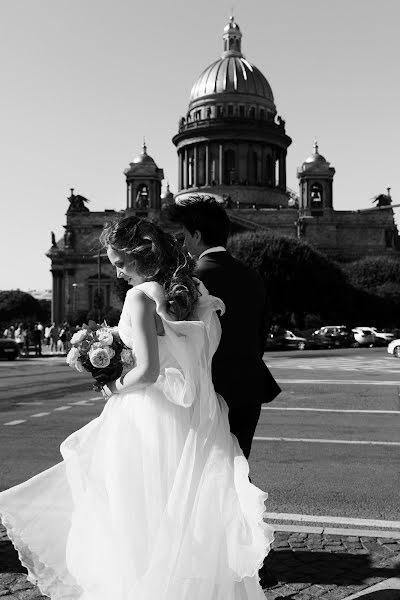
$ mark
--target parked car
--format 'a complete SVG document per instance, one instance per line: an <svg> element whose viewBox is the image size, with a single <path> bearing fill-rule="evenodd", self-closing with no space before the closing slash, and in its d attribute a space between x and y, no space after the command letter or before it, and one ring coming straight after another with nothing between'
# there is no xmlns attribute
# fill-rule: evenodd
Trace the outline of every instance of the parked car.
<svg viewBox="0 0 400 600"><path fill-rule="evenodd" d="M395 338L394 334L389 332L381 331L374 327L371 327L371 330L374 332L376 340L375 341L375 345L388 345Z"/></svg>
<svg viewBox="0 0 400 600"><path fill-rule="evenodd" d="M0 338L0 358L5 358L9 360L15 360L19 356L20 352L18 344L14 340L7 338Z"/></svg>
<svg viewBox="0 0 400 600"><path fill-rule="evenodd" d="M373 346L376 341L376 337L374 331L369 327L357 327L352 329L357 346Z"/></svg>
<svg viewBox="0 0 400 600"><path fill-rule="evenodd" d="M344 325L339 326L324 326L314 332L313 335L314 337L318 337L324 340L332 347L350 347L354 345L355 341L353 333L349 328Z"/></svg>
<svg viewBox="0 0 400 600"><path fill-rule="evenodd" d="M304 337L297 336L292 332L288 330L283 329L279 329L272 333L267 336L266 345L266 349L294 349L305 350L307 343L307 339Z"/></svg>
<svg viewBox="0 0 400 600"><path fill-rule="evenodd" d="M397 357L398 358L400 358L400 339L394 339L388 344L387 348L387 352Z"/></svg>

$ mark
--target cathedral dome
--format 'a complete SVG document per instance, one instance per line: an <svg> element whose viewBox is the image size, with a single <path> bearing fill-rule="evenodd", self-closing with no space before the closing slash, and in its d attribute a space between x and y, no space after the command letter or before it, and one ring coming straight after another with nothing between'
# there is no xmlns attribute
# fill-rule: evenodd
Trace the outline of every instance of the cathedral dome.
<svg viewBox="0 0 400 600"><path fill-rule="evenodd" d="M232 94L239 96L247 96L248 100L264 106L276 114L272 90L267 80L260 70L245 59L241 50L241 42L242 34L238 25L231 16L229 22L225 27L223 37L224 50L221 58L210 65L202 72L192 87L190 98L190 106L199 105L203 98L209 100L210 96L219 95L214 100L218 101L223 100L222 94L229 94L232 102Z"/></svg>
<svg viewBox="0 0 400 600"><path fill-rule="evenodd" d="M195 83L192 88L190 99L191 102L207 95L224 93L229 92L257 96L268 100L273 103L274 101L272 90L267 80L260 71L243 57L237 56L226 56L213 63L203 71Z"/></svg>

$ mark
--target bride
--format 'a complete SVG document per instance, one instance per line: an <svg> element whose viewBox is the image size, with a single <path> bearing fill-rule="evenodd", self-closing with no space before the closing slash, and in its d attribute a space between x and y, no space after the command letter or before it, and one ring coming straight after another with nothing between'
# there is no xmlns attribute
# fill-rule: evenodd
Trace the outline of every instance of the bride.
<svg viewBox="0 0 400 600"><path fill-rule="evenodd" d="M125 278L132 287L127 293L118 328L120 339L135 352L137 366L103 388L109 398L101 415L70 436L60 446L63 461L27 481L0 494L0 515L32 583L53 600L265 600L258 574L273 538L272 530L263 520L267 495L249 482L247 462L234 436L230 434L227 404L214 390L211 378L211 361L221 335L217 311L224 311L223 301L210 295L202 283L191 276L193 264L174 239L150 221L129 216L105 228L100 238L119 278Z"/></svg>

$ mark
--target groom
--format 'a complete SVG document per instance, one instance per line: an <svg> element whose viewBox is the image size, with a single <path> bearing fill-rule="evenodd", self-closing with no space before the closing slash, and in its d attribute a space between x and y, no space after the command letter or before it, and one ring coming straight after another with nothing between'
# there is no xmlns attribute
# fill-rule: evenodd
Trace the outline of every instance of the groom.
<svg viewBox="0 0 400 600"><path fill-rule="evenodd" d="M235 258L226 250L226 246L230 225L229 217L220 203L210 196L195 195L182 200L166 209L168 218L182 227L185 240L185 246L189 253L198 260L193 274L203 282L210 294L222 299L226 307L226 313L220 317L222 332L221 340L212 362L212 376L215 389L225 400L229 408L229 419L231 431L237 438L244 455L249 458L252 441L261 410L261 404L271 402L281 390L263 361L264 339L265 294L263 282L257 272Z"/></svg>

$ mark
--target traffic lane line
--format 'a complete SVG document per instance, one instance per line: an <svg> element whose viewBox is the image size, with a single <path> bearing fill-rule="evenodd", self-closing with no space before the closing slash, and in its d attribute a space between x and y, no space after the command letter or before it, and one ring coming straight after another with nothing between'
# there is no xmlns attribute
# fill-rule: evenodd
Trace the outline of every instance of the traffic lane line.
<svg viewBox="0 0 400 600"><path fill-rule="evenodd" d="M346 441L354 441L365 440L376 442L400 442L400 424L399 415L380 413L376 414L366 413L326 412L321 410L301 411L291 410L272 410L266 411L262 410L255 435L261 437L278 436L282 438L307 439L334 439Z"/></svg>
<svg viewBox="0 0 400 600"><path fill-rule="evenodd" d="M3 423L4 426L10 426L26 423L29 418L39 418L50 415L54 412L59 411L63 411L68 410L76 406L92 406L96 405L91 402L91 400L97 401L101 400L105 401L106 399L101 396L91 398L88 400L83 400L71 403L67 406L56 407L49 412L45 412L28 415L26 419L15 420ZM24 403L25 405L29 405L29 403Z"/></svg>
<svg viewBox="0 0 400 600"><path fill-rule="evenodd" d="M383 414L400 415L400 410L383 410L375 409L377 410L354 409L330 409L320 408L298 407L284 407L262 406L262 410L289 411L301 411L333 413L348 413L373 414Z"/></svg>
<svg viewBox="0 0 400 600"><path fill-rule="evenodd" d="M297 514L270 512L270 513L265 513L265 519L277 520L316 523L332 524L359 527L367 527L371 529L378 529L383 528L396 530L396 529L400 530L400 521L385 520L371 519L351 518L336 516L319 515Z"/></svg>
<svg viewBox="0 0 400 600"><path fill-rule="evenodd" d="M309 384L344 385L361 385L368 386L373 385L378 386L382 385L389 386L400 386L400 376L398 380L365 380L343 379L282 379L276 378L277 383L282 384Z"/></svg>
<svg viewBox="0 0 400 600"><path fill-rule="evenodd" d="M299 438L277 437L266 437L256 436L252 439L255 441L290 442L305 443L337 444L369 445L388 446L400 446L400 442L384 441L355 440L342 440L328 439L306 438Z"/></svg>

